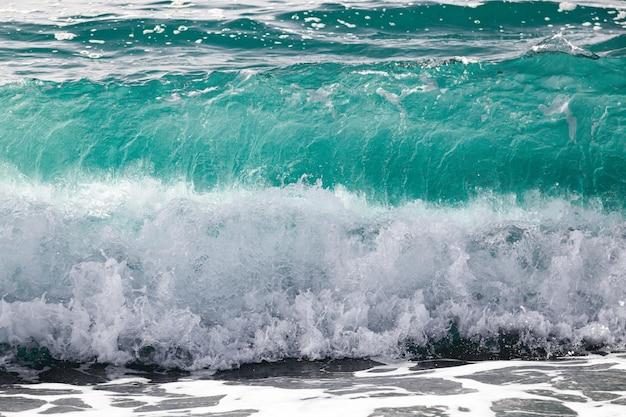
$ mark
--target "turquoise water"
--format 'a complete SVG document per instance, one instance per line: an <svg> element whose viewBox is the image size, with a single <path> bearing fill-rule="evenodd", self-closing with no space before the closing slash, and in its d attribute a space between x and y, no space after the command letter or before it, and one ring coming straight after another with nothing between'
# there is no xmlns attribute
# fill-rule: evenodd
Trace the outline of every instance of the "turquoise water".
<svg viewBox="0 0 626 417"><path fill-rule="evenodd" d="M0 164L0 341L5 362L61 360L123 364L136 361L188 368L225 368L262 359L384 356L543 357L600 348L621 349L626 341L626 247L624 215L626 188L626 9L619 3L488 2L480 3L316 3L306 7L278 2L231 5L136 1L84 5L25 4L4 9L0 37Z"/></svg>
<svg viewBox="0 0 626 417"><path fill-rule="evenodd" d="M167 76L139 82L81 80L61 83L30 81L2 86L0 98L6 111L1 119L3 158L26 176L50 183L78 174L98 178L104 175L123 176L128 167L141 166L138 172L166 181L185 180L199 192L239 184L250 186L285 186L306 177L309 182L321 181L328 188L340 185L380 203L398 204L419 199L436 202L463 202L484 191L522 195L530 189L549 195L574 194L620 208L626 185L622 174L625 163L623 149L626 79L623 74L623 58L592 59L564 54L529 54L502 62L421 62L397 61L373 64L300 64L254 72L226 71Z"/></svg>

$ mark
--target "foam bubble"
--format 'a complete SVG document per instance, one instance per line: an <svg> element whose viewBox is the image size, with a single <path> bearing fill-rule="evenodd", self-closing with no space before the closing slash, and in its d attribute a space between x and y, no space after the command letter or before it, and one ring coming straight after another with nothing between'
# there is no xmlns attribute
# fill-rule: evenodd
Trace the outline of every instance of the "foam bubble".
<svg viewBox="0 0 626 417"><path fill-rule="evenodd" d="M573 3L567 2L561 2L560 4L559 2L559 7L558 12L571 11L575 10L577 7L577 5Z"/></svg>
<svg viewBox="0 0 626 417"><path fill-rule="evenodd" d="M58 40L71 40L77 37L77 35L73 33L67 32L58 32L54 34L55 39Z"/></svg>

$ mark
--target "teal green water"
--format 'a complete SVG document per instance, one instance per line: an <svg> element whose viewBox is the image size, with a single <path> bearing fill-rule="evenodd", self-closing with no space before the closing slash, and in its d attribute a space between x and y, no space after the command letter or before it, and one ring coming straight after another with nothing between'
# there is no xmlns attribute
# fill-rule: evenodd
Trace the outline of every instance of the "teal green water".
<svg viewBox="0 0 626 417"><path fill-rule="evenodd" d="M608 2L490 2L463 5L362 2L290 4L277 1L226 4L180 1L89 1L68 0L62 4L14 5L0 12L0 365L20 363L35 367L73 363L154 364L165 367L222 369L264 360L374 357L543 358L600 349L624 350L626 342L626 7Z"/></svg>
<svg viewBox="0 0 626 417"><path fill-rule="evenodd" d="M339 184L386 204L416 200L461 202L483 191L520 194L535 189L549 195L575 194L587 198L598 198L612 206L622 207L626 189L626 163L623 140L626 135L626 83L624 58L591 59L562 53L530 54L501 62L418 62L396 61L378 64L305 64L250 73L239 71L172 75L144 82L124 83L117 80L52 82L28 81L0 86L0 103L5 110L0 117L0 155L5 162L16 166L22 174L48 182L61 181L76 174L120 176L130 169L167 181L185 179L199 191L236 184L277 186L294 183L303 177L331 188Z"/></svg>

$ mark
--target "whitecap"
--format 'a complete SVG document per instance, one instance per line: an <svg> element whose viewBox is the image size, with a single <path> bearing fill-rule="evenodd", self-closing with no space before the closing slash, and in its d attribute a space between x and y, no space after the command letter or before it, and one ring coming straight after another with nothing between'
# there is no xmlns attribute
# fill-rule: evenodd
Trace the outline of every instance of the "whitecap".
<svg viewBox="0 0 626 417"><path fill-rule="evenodd" d="M573 44L563 36L563 34L559 32L550 37L543 40L531 48L531 52L539 54L544 53L564 53L569 55L589 58L594 59L599 59L598 55L588 50L582 48Z"/></svg>

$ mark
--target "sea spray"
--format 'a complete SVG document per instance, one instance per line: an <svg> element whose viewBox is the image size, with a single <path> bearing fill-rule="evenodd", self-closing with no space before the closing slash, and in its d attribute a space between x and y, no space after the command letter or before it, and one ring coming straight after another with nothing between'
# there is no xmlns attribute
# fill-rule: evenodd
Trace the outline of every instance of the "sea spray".
<svg viewBox="0 0 626 417"><path fill-rule="evenodd" d="M164 185L149 178L121 183L90 183L80 187L92 200L68 199L68 189L34 193L30 183L17 185L2 211L2 252L2 286L6 292L1 303L2 340L14 346L46 346L55 358L123 364L138 359L167 366L224 368L245 362L293 357L398 356L421 346L431 355L438 355L436 342L461 338L473 342L475 353L498 355L497 340L504 334L518 334L518 353L531 347L549 355L601 344L616 349L624 344L625 303L623 261L625 246L623 216L562 199L543 199L536 193L521 207L513 195L493 196L452 208L418 201L396 207L375 205L343 189L332 192L319 185L296 184L280 188L236 189L197 193L178 185Z"/></svg>
<svg viewBox="0 0 626 417"><path fill-rule="evenodd" d="M17 362L40 368L53 364L111 363L121 365L224 369L262 360L377 357L544 358L598 349L625 348L624 223L626 106L625 48L626 14L621 3L487 2L417 4L361 2L290 4L276 3L223 5L219 8L188 2L67 2L60 6L3 7L0 37L0 353L8 369Z"/></svg>

